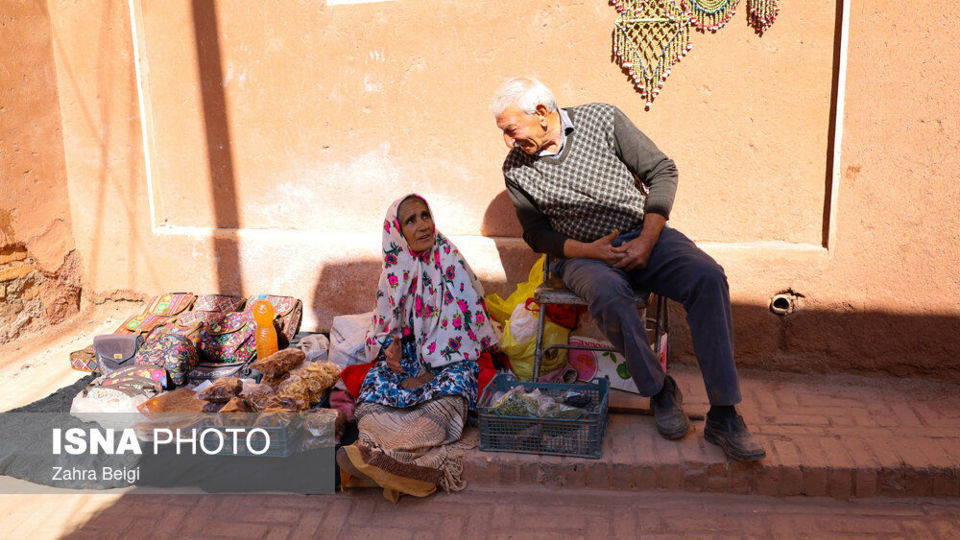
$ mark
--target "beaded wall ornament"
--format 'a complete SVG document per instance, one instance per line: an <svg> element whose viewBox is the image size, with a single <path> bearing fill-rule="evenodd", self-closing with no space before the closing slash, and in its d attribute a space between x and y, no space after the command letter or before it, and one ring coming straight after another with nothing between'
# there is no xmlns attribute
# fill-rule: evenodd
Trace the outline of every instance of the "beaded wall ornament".
<svg viewBox="0 0 960 540"><path fill-rule="evenodd" d="M779 0L747 0L747 15L748 23L753 27L757 34L762 35L773 23L779 12Z"/></svg>
<svg viewBox="0 0 960 540"><path fill-rule="evenodd" d="M710 30L711 32L715 32L724 26L732 17L740 0L681 0L681 6L689 20L700 31Z"/></svg>
<svg viewBox="0 0 960 540"><path fill-rule="evenodd" d="M648 109L660 91L673 66L691 49L689 25L683 13L672 0L610 0L620 14L614 29L613 51L620 65L627 70Z"/></svg>

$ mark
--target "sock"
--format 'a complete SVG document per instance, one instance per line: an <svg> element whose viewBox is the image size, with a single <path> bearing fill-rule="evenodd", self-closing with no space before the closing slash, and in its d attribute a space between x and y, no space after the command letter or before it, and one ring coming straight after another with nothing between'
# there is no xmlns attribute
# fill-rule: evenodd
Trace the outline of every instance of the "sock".
<svg viewBox="0 0 960 540"><path fill-rule="evenodd" d="M734 417L737 413L734 405L722 406L714 406L709 409L707 415L709 419L718 420Z"/></svg>

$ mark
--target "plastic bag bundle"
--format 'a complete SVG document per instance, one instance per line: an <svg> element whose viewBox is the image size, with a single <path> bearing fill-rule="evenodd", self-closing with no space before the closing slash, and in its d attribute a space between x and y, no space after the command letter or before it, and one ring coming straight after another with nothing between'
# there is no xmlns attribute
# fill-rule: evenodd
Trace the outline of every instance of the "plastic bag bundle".
<svg viewBox="0 0 960 540"><path fill-rule="evenodd" d="M305 352L307 362L327 361L329 348L330 347L328 338L322 334L311 334L302 338L296 347Z"/></svg>
<svg viewBox="0 0 960 540"><path fill-rule="evenodd" d="M289 378L280 384L277 389L277 394L282 397L287 397L307 402L312 406L321 402L329 389L335 384L340 372L340 368L331 363L323 362L308 365L291 373Z"/></svg>
<svg viewBox="0 0 960 540"><path fill-rule="evenodd" d="M303 451L323 447L332 447L339 443L341 438L345 421L344 414L335 409L313 409L305 414L303 425L303 435L300 441L299 450Z"/></svg>
<svg viewBox="0 0 960 540"><path fill-rule="evenodd" d="M313 380L326 391L334 385L339 377L341 370L337 365L329 362L317 362L306 365L300 372L300 376Z"/></svg>
<svg viewBox="0 0 960 540"><path fill-rule="evenodd" d="M300 365L305 360L305 354L301 349L289 348L278 351L264 359L260 359L251 364L251 368L263 373L265 379L272 380L278 380L292 370Z"/></svg>
<svg viewBox="0 0 960 540"><path fill-rule="evenodd" d="M275 394L274 388L269 385L260 383L245 386L241 394L241 396L254 411L259 412L266 408L269 401Z"/></svg>
<svg viewBox="0 0 960 540"><path fill-rule="evenodd" d="M492 401L491 409L504 416L522 416L548 418L556 418L575 419L585 412L582 408L568 405L557 399L543 394L537 388L531 392L525 392L523 386L515 386Z"/></svg>
<svg viewBox="0 0 960 540"><path fill-rule="evenodd" d="M523 386L516 386L508 391L495 402L491 408L498 413L505 416L537 416L539 409L539 400L540 394L539 389L529 393L524 392Z"/></svg>
<svg viewBox="0 0 960 540"><path fill-rule="evenodd" d="M524 305L527 299L533 297L536 289L543 281L542 273L545 257L541 256L538 260L531 268L526 282L518 283L517 288L505 299L494 293L485 297L485 302L488 313L493 319L499 322L504 323L508 320L517 305Z"/></svg>
<svg viewBox="0 0 960 540"><path fill-rule="evenodd" d="M241 413L252 412L248 404L239 396L234 396L228 400L228 402L220 409L219 413L235 413L239 412Z"/></svg>
<svg viewBox="0 0 960 540"><path fill-rule="evenodd" d="M226 405L226 403L220 403L208 402L204 401L205 405L203 407L202 412L207 413L216 413L221 411Z"/></svg>
<svg viewBox="0 0 960 540"><path fill-rule="evenodd" d="M197 398L208 402L219 403L227 402L240 394L243 388L243 383L239 378L233 377L225 377L217 380L198 394Z"/></svg>
<svg viewBox="0 0 960 540"><path fill-rule="evenodd" d="M337 316L333 318L332 326L330 331L329 360L342 368L352 365L366 363L367 361L364 349L365 338L366 332L370 327L374 312L368 312L360 314Z"/></svg>
<svg viewBox="0 0 960 540"><path fill-rule="evenodd" d="M576 419L584 412L583 409L566 405L552 398L542 395L539 401L538 416L542 418L555 418Z"/></svg>
<svg viewBox="0 0 960 540"><path fill-rule="evenodd" d="M514 325L511 320L504 328L501 350L509 357L511 369L520 380L531 380L535 361L536 341L536 334L535 325L532 335L523 341L518 340L512 332ZM544 349L553 345L567 345L570 330L547 320L544 327L543 344ZM548 373L559 369L566 365L568 358L567 350L561 349L554 349L543 356L541 363L540 374ZM536 325L538 316L521 306L518 306L519 316L523 318L530 318ZM527 337L526 328L530 325L523 323L518 327L525 330L522 337Z"/></svg>
<svg viewBox="0 0 960 540"><path fill-rule="evenodd" d="M285 396L275 395L267 400L266 406L263 410L264 413L283 412L293 412L307 410L310 406L307 401Z"/></svg>

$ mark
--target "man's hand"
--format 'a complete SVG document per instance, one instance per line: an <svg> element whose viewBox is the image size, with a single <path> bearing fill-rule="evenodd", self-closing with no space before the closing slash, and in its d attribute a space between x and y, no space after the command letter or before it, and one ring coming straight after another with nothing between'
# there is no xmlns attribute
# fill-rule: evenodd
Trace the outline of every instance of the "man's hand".
<svg viewBox="0 0 960 540"><path fill-rule="evenodd" d="M613 264L614 267L629 271L636 269L645 269L662 230L666 222L666 218L660 214L650 213L645 216L644 222L639 237L611 249L622 256L621 260Z"/></svg>
<svg viewBox="0 0 960 540"><path fill-rule="evenodd" d="M384 351L384 353L388 367L395 373L400 374L403 372L400 361L401 357L400 339L395 336L392 342Z"/></svg>
<svg viewBox="0 0 960 540"><path fill-rule="evenodd" d="M586 243L568 239L564 245L564 255L569 258L589 258L599 260L611 265L614 265L623 259L625 255L612 246L612 243L620 234L618 230L614 230L609 234L590 243Z"/></svg>
<svg viewBox="0 0 960 540"><path fill-rule="evenodd" d="M623 257L611 266L629 271L636 269L645 269L653 249L653 244L644 241L642 237L639 237L624 243L617 247L611 248L616 252L622 254Z"/></svg>

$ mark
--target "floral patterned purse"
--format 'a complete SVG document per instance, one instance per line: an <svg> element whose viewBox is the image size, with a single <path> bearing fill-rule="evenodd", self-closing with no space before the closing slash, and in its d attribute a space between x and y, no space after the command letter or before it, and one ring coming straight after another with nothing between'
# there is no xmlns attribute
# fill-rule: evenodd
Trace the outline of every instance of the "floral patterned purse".
<svg viewBox="0 0 960 540"><path fill-rule="evenodd" d="M237 296L220 294L211 294L209 295L201 295L197 297L192 309L194 311L223 312L231 312L240 311L243 307L245 303L245 299Z"/></svg>
<svg viewBox="0 0 960 540"><path fill-rule="evenodd" d="M256 358L255 325L252 313L246 312L219 313L214 312L191 312L181 316L175 325L179 328L190 327L200 321L204 324L198 340L200 361L204 363L220 364L241 362L246 363L251 362Z"/></svg>
<svg viewBox="0 0 960 540"><path fill-rule="evenodd" d="M203 326L203 321L197 321L194 325L184 327L177 325L166 326L157 329L149 335L145 343L138 351L135 360L135 364L143 366L155 366L165 369L172 385L183 385L187 380L186 374L199 364L198 346Z"/></svg>

